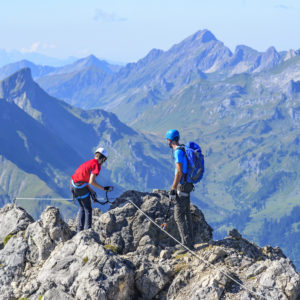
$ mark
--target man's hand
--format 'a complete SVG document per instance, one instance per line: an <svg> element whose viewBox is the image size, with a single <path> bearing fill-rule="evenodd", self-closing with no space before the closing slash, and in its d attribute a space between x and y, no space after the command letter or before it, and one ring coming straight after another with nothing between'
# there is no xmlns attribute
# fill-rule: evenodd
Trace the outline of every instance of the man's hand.
<svg viewBox="0 0 300 300"><path fill-rule="evenodd" d="M109 192L113 191L114 187L112 186L105 186L104 189L104 191L108 191Z"/></svg>
<svg viewBox="0 0 300 300"><path fill-rule="evenodd" d="M169 199L172 201L176 200L176 195L177 193L175 192L177 191L172 189L169 194Z"/></svg>

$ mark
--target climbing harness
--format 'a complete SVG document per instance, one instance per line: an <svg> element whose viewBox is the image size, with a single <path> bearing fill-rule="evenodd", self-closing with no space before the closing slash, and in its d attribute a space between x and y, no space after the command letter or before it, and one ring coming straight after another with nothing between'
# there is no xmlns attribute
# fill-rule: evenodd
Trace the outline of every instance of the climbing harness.
<svg viewBox="0 0 300 300"><path fill-rule="evenodd" d="M162 226L158 224L142 210L131 200L127 198L122 199L125 200L132 204L135 208L139 211L152 223L171 238L177 243L181 245L183 247L194 256L196 257L205 264L206 264L212 267L217 270L225 276L227 277L237 284L242 288L247 291L251 294L259 297L262 299L270 300L270 298L268 298L259 293L252 290L248 288L244 285L239 282L230 275L228 274L211 263L209 261L205 260L201 257L195 252L183 244L173 236L165 230Z"/></svg>

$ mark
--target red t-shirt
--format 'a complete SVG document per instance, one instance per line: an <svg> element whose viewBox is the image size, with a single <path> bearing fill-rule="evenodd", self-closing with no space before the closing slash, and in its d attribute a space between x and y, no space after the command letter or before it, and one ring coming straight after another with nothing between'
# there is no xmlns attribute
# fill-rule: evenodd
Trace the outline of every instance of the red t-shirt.
<svg viewBox="0 0 300 300"><path fill-rule="evenodd" d="M79 168L77 169L72 177L74 183L79 182L89 182L90 176L91 173L96 175L96 177L99 173L101 169L101 166L96 159L92 159L88 161L79 166Z"/></svg>

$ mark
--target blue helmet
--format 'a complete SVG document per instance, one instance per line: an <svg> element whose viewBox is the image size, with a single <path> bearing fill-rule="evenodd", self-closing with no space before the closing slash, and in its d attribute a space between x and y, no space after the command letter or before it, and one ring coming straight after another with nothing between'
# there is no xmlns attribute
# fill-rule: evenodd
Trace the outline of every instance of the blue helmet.
<svg viewBox="0 0 300 300"><path fill-rule="evenodd" d="M167 131L166 134L165 138L172 141L177 137L178 139L176 140L179 140L180 136L179 131L174 129L171 129Z"/></svg>

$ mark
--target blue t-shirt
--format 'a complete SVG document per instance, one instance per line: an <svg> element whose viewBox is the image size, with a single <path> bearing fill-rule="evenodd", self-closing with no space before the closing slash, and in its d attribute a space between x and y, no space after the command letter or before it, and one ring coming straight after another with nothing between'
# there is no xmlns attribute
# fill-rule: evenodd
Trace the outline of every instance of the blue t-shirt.
<svg viewBox="0 0 300 300"><path fill-rule="evenodd" d="M182 165L182 170L185 175L187 172L187 159L183 151L184 150L176 149L174 152L175 170L175 175L177 172L176 163L181 163ZM179 183L182 183L184 178L184 177L183 175Z"/></svg>

